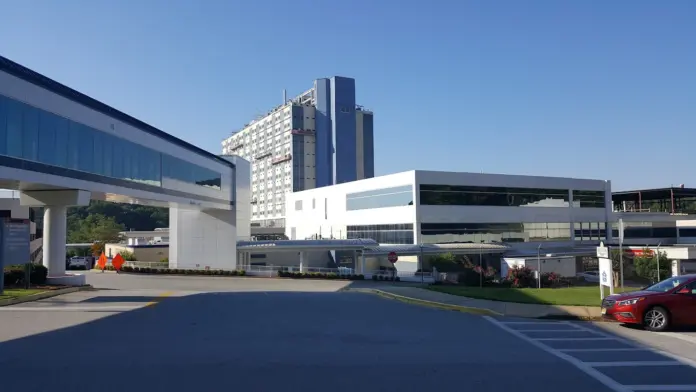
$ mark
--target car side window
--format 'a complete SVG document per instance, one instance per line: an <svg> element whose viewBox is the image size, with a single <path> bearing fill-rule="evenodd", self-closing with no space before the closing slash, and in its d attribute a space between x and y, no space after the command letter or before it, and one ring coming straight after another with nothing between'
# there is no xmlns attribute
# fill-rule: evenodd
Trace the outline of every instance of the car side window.
<svg viewBox="0 0 696 392"><path fill-rule="evenodd" d="M696 295L696 282L693 282L689 284L685 287L688 288L690 290L692 295Z"/></svg>

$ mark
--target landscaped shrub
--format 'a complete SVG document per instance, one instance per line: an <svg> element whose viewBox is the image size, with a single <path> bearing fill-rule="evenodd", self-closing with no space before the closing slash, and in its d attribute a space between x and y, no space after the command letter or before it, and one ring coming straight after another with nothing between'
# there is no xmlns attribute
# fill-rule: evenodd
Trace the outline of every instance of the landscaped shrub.
<svg viewBox="0 0 696 392"><path fill-rule="evenodd" d="M277 276L282 278L303 279L317 279L338 280L336 279L345 280L364 280L364 275L358 275L354 274L350 275L346 274L341 275L334 273L308 272L295 272L283 271L281 270L277 272Z"/></svg>
<svg viewBox="0 0 696 392"><path fill-rule="evenodd" d="M516 288L535 287L536 281L533 271L529 267L523 266L516 266L508 270L508 275L507 279L511 281L511 286Z"/></svg>
<svg viewBox="0 0 696 392"><path fill-rule="evenodd" d="M12 265L4 268L3 273L3 283L7 286L24 284L25 274L25 265ZM30 283L36 285L41 285L46 283L48 272L47 268L45 266L38 264L31 264L30 279Z"/></svg>

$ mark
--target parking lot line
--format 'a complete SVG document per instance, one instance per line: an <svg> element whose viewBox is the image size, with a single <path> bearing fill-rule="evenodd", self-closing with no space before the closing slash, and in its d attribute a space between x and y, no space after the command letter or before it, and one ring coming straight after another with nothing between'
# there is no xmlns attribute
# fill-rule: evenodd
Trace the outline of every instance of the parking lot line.
<svg viewBox="0 0 696 392"><path fill-rule="evenodd" d="M615 339L607 337L592 337L570 338L530 338L525 336L526 338L538 341L598 341L615 340ZM521 332L527 332L525 331L518 331Z"/></svg>
<svg viewBox="0 0 696 392"><path fill-rule="evenodd" d="M568 349L557 349L558 351L567 352L609 352L632 351L653 351L648 348L572 348Z"/></svg>
<svg viewBox="0 0 696 392"><path fill-rule="evenodd" d="M564 333L583 332L587 332L578 329L572 328L570 329L528 329L530 330L524 329L519 329L520 332L524 332L526 333L530 332L535 333L544 333L548 332L552 333L556 333L560 332Z"/></svg>
<svg viewBox="0 0 696 392"><path fill-rule="evenodd" d="M696 385L628 385L629 388L634 391L662 391L666 392L667 391L696 391Z"/></svg>
<svg viewBox="0 0 696 392"><path fill-rule="evenodd" d="M601 362L586 362L589 366L596 367L630 367L653 366L686 366L682 363L677 361L623 361Z"/></svg>
<svg viewBox="0 0 696 392"><path fill-rule="evenodd" d="M510 324L514 326L515 322L505 323L488 316L482 316L487 320L501 329L517 337L558 358L565 360L589 376L595 379L615 392L632 392L634 390L622 384L578 359L574 357L544 344L537 339L533 339L525 335L521 332L507 325Z"/></svg>

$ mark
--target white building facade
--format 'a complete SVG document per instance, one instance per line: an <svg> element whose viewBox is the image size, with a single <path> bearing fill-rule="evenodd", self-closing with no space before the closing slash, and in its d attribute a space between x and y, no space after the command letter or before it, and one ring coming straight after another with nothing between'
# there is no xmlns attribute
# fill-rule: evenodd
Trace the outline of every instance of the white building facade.
<svg viewBox="0 0 696 392"><path fill-rule="evenodd" d="M251 122L222 142L223 154L240 156L251 162L252 225L259 227L285 227L285 206L286 194L366 178L374 177L373 113L355 104L355 81L349 78L335 77L329 79L316 79L313 88L290 100L284 99L284 103Z"/></svg>
<svg viewBox="0 0 696 392"><path fill-rule="evenodd" d="M529 176L425 171L409 171L338 185L294 193L286 199L287 220L286 235L291 239L328 238L371 238L382 244L476 243L503 242L514 248L535 247L541 243L551 243L555 246L593 245L611 236L611 207L611 185L609 181Z"/></svg>

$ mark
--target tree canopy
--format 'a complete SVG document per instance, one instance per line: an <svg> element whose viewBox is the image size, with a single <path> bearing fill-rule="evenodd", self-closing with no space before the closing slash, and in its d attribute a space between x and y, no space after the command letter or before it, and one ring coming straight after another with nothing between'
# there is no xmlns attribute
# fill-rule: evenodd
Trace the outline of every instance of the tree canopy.
<svg viewBox="0 0 696 392"><path fill-rule="evenodd" d="M151 231L157 228L165 228L169 226L168 209L138 205L122 204L99 201L92 201L88 207L78 207L69 209L67 218L68 233L68 243L84 243L97 241L106 243L119 241L119 232L133 230Z"/></svg>

